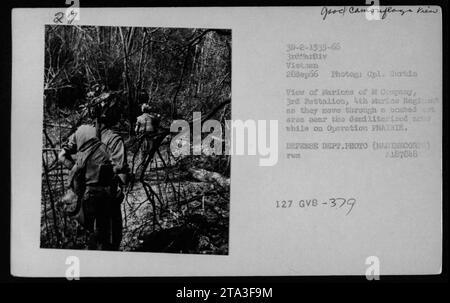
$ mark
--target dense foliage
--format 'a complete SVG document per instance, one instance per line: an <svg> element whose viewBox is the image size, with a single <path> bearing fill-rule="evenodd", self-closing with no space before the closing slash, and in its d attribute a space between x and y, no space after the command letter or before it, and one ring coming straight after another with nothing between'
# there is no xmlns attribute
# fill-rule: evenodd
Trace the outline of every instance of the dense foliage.
<svg viewBox="0 0 450 303"><path fill-rule="evenodd" d="M231 31L218 29L193 29L75 26L46 26L44 97L43 161L41 247L78 247L82 241L79 236L79 230L59 211L58 202L65 190L67 171L56 162L56 154L64 140L82 123L90 122L88 117L80 110L93 94L100 92L114 92L120 96L121 119L115 128L124 138L127 145L129 161L136 179L127 190L127 195L123 205L124 225L124 238L122 250L148 250L171 251L175 249L162 246L158 249L145 243L145 238L158 238L157 232L166 232L170 234L178 230L182 233L192 234L195 239L179 250L184 252L227 253L229 191L208 178L195 178L188 172L192 169L217 173L224 178L229 178L229 156L218 156L174 157L168 148L169 133L158 139L155 151L148 155L140 155L140 143L133 130L141 103L149 103L154 111L161 115L161 129L167 129L174 119L192 120L192 112L197 111L223 122L230 119L231 73ZM202 224L191 223L191 217Z"/></svg>

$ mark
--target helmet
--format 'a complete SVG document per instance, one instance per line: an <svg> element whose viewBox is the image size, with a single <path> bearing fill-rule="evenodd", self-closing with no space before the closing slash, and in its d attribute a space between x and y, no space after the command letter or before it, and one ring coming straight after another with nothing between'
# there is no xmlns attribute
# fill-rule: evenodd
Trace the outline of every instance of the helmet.
<svg viewBox="0 0 450 303"><path fill-rule="evenodd" d="M93 99L90 105L90 113L92 118L99 118L102 123L107 124L115 124L119 120L120 116L119 104L117 94L113 92L106 93L102 93L97 97Z"/></svg>
<svg viewBox="0 0 450 303"><path fill-rule="evenodd" d="M151 108L149 104L145 103L141 105L141 110L143 113L145 112L149 113L147 112L150 112Z"/></svg>

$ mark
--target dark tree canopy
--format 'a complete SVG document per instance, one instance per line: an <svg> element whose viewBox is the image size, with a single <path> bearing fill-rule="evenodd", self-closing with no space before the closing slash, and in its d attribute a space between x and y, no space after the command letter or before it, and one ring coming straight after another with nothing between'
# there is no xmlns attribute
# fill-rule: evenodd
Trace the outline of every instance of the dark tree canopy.
<svg viewBox="0 0 450 303"><path fill-rule="evenodd" d="M87 94L97 85L107 91L123 91L122 105L125 120L132 124L138 112L140 102L149 102L168 122L176 118L189 118L193 111L208 111L216 104L229 97L231 90L231 32L227 30L156 28L73 26L46 26L45 80L44 85L46 106L49 110L53 107L76 110L78 106L85 102Z"/></svg>

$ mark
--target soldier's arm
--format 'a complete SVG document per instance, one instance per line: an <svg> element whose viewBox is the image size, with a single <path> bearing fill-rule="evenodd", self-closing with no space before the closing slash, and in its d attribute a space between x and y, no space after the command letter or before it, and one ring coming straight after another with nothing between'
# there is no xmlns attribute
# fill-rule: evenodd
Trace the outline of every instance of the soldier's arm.
<svg viewBox="0 0 450 303"><path fill-rule="evenodd" d="M65 166L70 169L72 168L75 163L75 162L71 156L71 155L76 153L77 148L76 143L76 132L69 137L68 141L64 144L63 143L62 149L58 155L58 160Z"/></svg>
<svg viewBox="0 0 450 303"><path fill-rule="evenodd" d="M127 155L124 142L122 138L118 134L111 147L110 154L111 152L111 158L114 168L114 173L117 174L123 184L127 184L127 176L129 172L127 161Z"/></svg>
<svg viewBox="0 0 450 303"><path fill-rule="evenodd" d="M138 132L140 128L140 124L139 119L137 119L135 127L135 133L137 133Z"/></svg>

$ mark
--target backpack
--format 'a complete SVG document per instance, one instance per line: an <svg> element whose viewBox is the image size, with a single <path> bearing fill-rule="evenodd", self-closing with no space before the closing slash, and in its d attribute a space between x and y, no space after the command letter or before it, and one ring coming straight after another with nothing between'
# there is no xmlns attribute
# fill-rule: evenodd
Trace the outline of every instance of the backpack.
<svg viewBox="0 0 450 303"><path fill-rule="evenodd" d="M83 225L85 221L84 215L85 211L83 205L83 200L86 189L86 165L94 153L104 144L96 139L96 141L88 155L81 161L77 161L76 163L69 173L69 188L63 199L64 207L64 211L70 218L74 219ZM103 187L108 188L112 186L114 178L113 167L110 160L106 160L99 165L100 172L99 173L99 180L98 184Z"/></svg>

